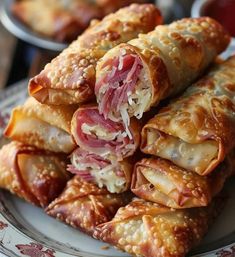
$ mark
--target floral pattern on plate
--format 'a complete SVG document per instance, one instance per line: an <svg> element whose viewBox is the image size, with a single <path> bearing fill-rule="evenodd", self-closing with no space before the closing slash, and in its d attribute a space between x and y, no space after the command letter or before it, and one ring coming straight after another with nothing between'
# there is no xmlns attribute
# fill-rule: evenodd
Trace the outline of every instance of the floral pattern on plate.
<svg viewBox="0 0 235 257"><path fill-rule="evenodd" d="M20 250L20 254L21 253L24 255L32 257L55 257L54 252L55 254L55 251L51 249L44 249L43 245L38 243L34 243L32 242L28 244L19 244L15 246Z"/></svg>

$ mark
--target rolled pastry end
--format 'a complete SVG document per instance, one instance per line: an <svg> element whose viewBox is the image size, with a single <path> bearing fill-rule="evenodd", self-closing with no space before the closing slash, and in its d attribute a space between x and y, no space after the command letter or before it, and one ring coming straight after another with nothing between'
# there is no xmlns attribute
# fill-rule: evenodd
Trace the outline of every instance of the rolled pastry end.
<svg viewBox="0 0 235 257"><path fill-rule="evenodd" d="M48 109L37 108L41 106L33 105L28 105L29 101L27 101L25 105L16 107L12 112L9 122L4 132L4 135L12 140L15 140L23 143L27 145L32 145L40 149L48 150L54 152L58 152L71 153L76 146L70 134L65 130L57 126L54 126L45 121L45 116L50 116L53 121L55 121L55 116L60 114L57 109L52 116L53 109L47 108ZM58 123L63 124L60 119Z"/></svg>
<svg viewBox="0 0 235 257"><path fill-rule="evenodd" d="M156 129L152 128L147 124L142 131L142 141L141 150L145 153L151 154L165 159L170 160L177 165L181 167L195 172L201 175L206 175L212 171L221 161L221 158L224 159L222 155L224 155L220 145L217 141L209 138L204 140L200 143L187 142L181 138L170 135Z"/></svg>
<svg viewBox="0 0 235 257"><path fill-rule="evenodd" d="M47 74L46 72L42 71L40 74L30 80L28 87L28 91L30 96L34 97L35 99L41 103L47 104L58 105L69 105L82 103L87 101L93 98L93 92L90 85L87 83L81 84L79 88L75 88L72 84L73 80L69 85L67 81L58 81L58 83L62 83L66 89L65 91L63 88L58 88L58 86L51 87L52 83L55 80L52 75L52 72ZM78 75L80 71L77 71L77 74L74 74L75 78Z"/></svg>
<svg viewBox="0 0 235 257"><path fill-rule="evenodd" d="M14 141L4 146L0 149L0 187L9 191L14 194L35 205L45 207L59 195L65 186L67 181L70 177L66 170L66 155L57 154L50 152L39 150L34 147L23 144L19 142Z"/></svg>
<svg viewBox="0 0 235 257"><path fill-rule="evenodd" d="M167 160L154 158L143 159L139 162L137 162L133 173L131 189L137 196L143 199L161 204L169 207L178 209L183 208L188 208L206 206L210 203L213 193L213 189L212 182L220 181L223 185L223 183L230 172L226 168L223 172L227 174L222 176L219 174L214 178L210 178L196 174L195 172L191 172L178 167Z"/></svg>
<svg viewBox="0 0 235 257"><path fill-rule="evenodd" d="M48 89L44 86L49 83L50 83L49 78L48 80L46 76L43 76L43 77L39 75L34 78L32 78L29 82L28 87L28 91L29 95L34 97L37 100L42 103L48 102L49 94Z"/></svg>
<svg viewBox="0 0 235 257"><path fill-rule="evenodd" d="M99 105L99 110L105 117L115 121L119 121L123 120L126 125L128 126L130 122L130 117L136 116L139 120L145 111L149 109L150 107L152 95L152 88L148 85L152 84L147 75L150 71L145 66L142 56L136 51L135 47L127 44L123 44L111 50L99 64L97 70L99 71L95 91Z"/></svg>

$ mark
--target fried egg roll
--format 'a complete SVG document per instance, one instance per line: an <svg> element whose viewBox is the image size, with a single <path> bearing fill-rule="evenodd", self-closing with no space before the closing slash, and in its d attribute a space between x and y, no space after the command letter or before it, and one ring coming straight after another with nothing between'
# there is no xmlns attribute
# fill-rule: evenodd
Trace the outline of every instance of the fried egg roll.
<svg viewBox="0 0 235 257"><path fill-rule="evenodd" d="M96 226L100 224L111 220L115 214L118 208L126 204L128 198L121 194L113 194L109 193L105 188L101 189L91 183L81 180L78 176L74 176L67 184L66 188L58 198L50 204L46 210L47 214L64 222L75 228L77 228L90 235L92 235Z"/></svg>
<svg viewBox="0 0 235 257"><path fill-rule="evenodd" d="M161 157L169 160L182 168L193 171L201 175L206 175L213 171L224 159L227 154L235 147L235 117L234 113L235 107L235 103L234 99L235 93L235 56L232 57L220 64L215 65L211 72L193 85L179 98L173 101L163 109L145 125L142 131L142 137L141 148L143 152Z"/></svg>
<svg viewBox="0 0 235 257"><path fill-rule="evenodd" d="M102 240L113 245L118 248L132 255L147 257L183 257L195 246L199 243L208 230L208 227L211 222L219 212L223 204L220 198L212 202L210 206L205 207L177 210L159 205L155 203L147 202L141 199L134 199L131 203L124 207L120 208L114 218L109 222L99 225L94 232L94 237Z"/></svg>
<svg viewBox="0 0 235 257"><path fill-rule="evenodd" d="M157 26L153 31L147 34L140 34L138 38L117 46L106 53L97 66L95 92L99 106L99 110L105 117L115 121L123 121L128 127L130 118L134 116L140 119L144 112L148 111L150 107L155 106L163 99L176 94L186 88L193 81L201 75L218 54L225 50L229 43L230 37L221 25L214 20L208 17L200 18L186 18L172 23L168 25Z"/></svg>
<svg viewBox="0 0 235 257"><path fill-rule="evenodd" d="M75 142L74 142L70 133L70 127L72 116L77 107L75 106L54 106L44 105L35 100L34 98L30 97L26 101L22 106L19 106L13 109L8 125L4 133L10 139L22 142L25 144L36 146L37 148L51 151L55 152L59 152L70 153L76 146Z"/></svg>
<svg viewBox="0 0 235 257"><path fill-rule="evenodd" d="M103 11L106 15L119 9L125 6L131 5L133 3L139 3L139 4L148 2L150 1L142 0L95 0L96 4L100 7L101 7Z"/></svg>
<svg viewBox="0 0 235 257"><path fill-rule="evenodd" d="M121 43L137 37L139 33L145 33L152 30L154 27L162 22L162 18L158 10L154 5L148 4L140 5L134 4L105 17L102 21L94 21L86 31L75 41L57 57L51 63L47 64L42 72L31 80L29 84L29 91L30 95L36 98L40 102L54 105L82 103L94 98L94 91L96 67L97 62L108 50Z"/></svg>
<svg viewBox="0 0 235 257"><path fill-rule="evenodd" d="M83 30L87 28L91 19L98 18L102 18L103 12L101 8L97 4L86 1L80 0L70 0L69 2L61 0L24 0L20 1L15 1L12 5L11 9L13 13L17 18L34 31L42 35L61 42L70 42L75 39Z"/></svg>
<svg viewBox="0 0 235 257"><path fill-rule="evenodd" d="M99 114L97 106L87 106L85 107L81 107L74 113L71 124L71 132L78 146L85 150L98 155L107 155L114 156L120 161L129 156L132 156L138 147L140 142L140 133L141 127L140 122L135 119L132 119L130 125L129 132L127 133L124 126L122 122L114 122L108 119L105 119L103 115Z"/></svg>
<svg viewBox="0 0 235 257"><path fill-rule="evenodd" d="M60 194L64 188L69 177L68 173L66 171L66 155L56 154L36 149L35 147L25 145L19 142L12 142L0 148L0 187L7 190L21 198L33 204L44 208Z"/></svg>
<svg viewBox="0 0 235 257"><path fill-rule="evenodd" d="M181 208L188 208L206 206L210 203L213 197L221 191L225 182L235 171L235 156L228 156L226 160L217 167L213 174L206 176L201 176L193 172L180 168L168 161L163 159L157 158L142 159L140 162L137 162L133 173L131 189L134 194L143 199L161 204L169 207L178 209Z"/></svg>
<svg viewBox="0 0 235 257"><path fill-rule="evenodd" d="M68 165L68 171L79 176L84 180L95 183L101 188L106 187L109 192L114 193L118 193L126 191L130 188L131 177L133 168L133 161L127 158L122 161L118 161L115 159L110 158L106 155L97 155L86 151L78 147L71 155L70 160L71 158L71 165Z"/></svg>

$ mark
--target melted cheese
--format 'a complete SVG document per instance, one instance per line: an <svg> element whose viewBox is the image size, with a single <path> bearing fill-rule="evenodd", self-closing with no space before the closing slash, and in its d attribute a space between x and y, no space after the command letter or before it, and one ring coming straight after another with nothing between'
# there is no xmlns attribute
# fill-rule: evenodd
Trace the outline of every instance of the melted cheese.
<svg viewBox="0 0 235 257"><path fill-rule="evenodd" d="M119 193L124 190L123 189L125 186L126 182L125 177L121 177L117 176L115 170L116 170L114 165L109 165L104 168L99 170L93 170L91 171L91 175L94 177L96 182L101 189L104 186L106 186L109 192L114 193Z"/></svg>

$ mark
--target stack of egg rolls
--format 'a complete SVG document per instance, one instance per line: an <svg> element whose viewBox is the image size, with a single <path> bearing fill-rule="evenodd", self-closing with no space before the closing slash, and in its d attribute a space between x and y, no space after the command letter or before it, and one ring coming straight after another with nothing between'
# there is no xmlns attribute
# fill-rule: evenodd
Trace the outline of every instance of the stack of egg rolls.
<svg viewBox="0 0 235 257"><path fill-rule="evenodd" d="M145 125L142 131L142 143L141 148L143 152L167 159L179 166L203 176L211 173L225 158L228 153L234 148L235 144L234 140L235 134L234 125L235 127L235 119L233 115L235 105L234 101L235 73L235 56L231 57L222 63L217 65L204 77L192 86L180 97L171 102L169 105L160 110L160 112Z"/></svg>
<svg viewBox="0 0 235 257"><path fill-rule="evenodd" d="M221 199L218 195L222 189L226 180L234 173L234 159L233 143L227 144L227 138L232 139L235 132L234 122L233 88L235 84L234 76L235 72L234 62L235 58L232 57L226 61L217 65L204 77L189 88L186 92L161 111L143 127L141 135L141 150L146 154L156 155L149 158L145 158L135 164L131 185L131 190L138 198L131 201L127 206L120 208L112 221L97 226L93 236L114 245L120 249L132 254L145 257L184 256L195 246L199 243L208 230L209 223L219 212ZM229 36L221 26L212 19L205 17L197 19L184 19L173 23L169 25L159 26L153 31L112 49L101 59L97 66L97 77L95 89L99 110L107 120L123 123L127 131L131 131L131 122L134 116L140 119L149 108L158 104L161 100L178 94L196 80L200 78L218 54L226 48L230 40ZM210 169L210 161L218 161L219 148L214 147L222 142L226 145L227 149L222 158ZM198 168L196 162L203 163L204 168L212 170L211 174ZM172 138L178 133L182 136L176 144ZM200 145L200 138L206 141L205 148ZM178 165L185 156L186 166ZM197 129L202 129L202 134L196 134ZM200 111L192 115L191 111L196 109ZM189 142L181 143L186 137ZM190 141L191 148L186 146Z"/></svg>
<svg viewBox="0 0 235 257"><path fill-rule="evenodd" d="M91 235L96 225L110 220L115 214L117 209L127 203L128 194L119 194L130 189L131 176L134 162L129 162L129 157L133 155L140 142L140 127L136 119L132 121L132 138L128 137L122 123L107 122L99 113L96 104L90 102L88 106L78 106L82 103L94 98L95 74L96 62L112 47L136 37L140 33L147 33L163 21L159 11L154 5L148 4L140 5L134 4L116 12L99 21L94 21L86 31L54 60L37 76L30 81L29 86L30 97L21 105L13 109L9 122L5 131L5 136L14 141L2 148L0 159L1 167L0 186L29 202L44 208L51 204L46 210L48 214L78 228ZM67 166L70 158L73 162ZM124 0L118 5L125 5ZM101 7L105 2L99 1ZM75 174L74 178L70 178ZM89 211L90 215L86 215Z"/></svg>
<svg viewBox="0 0 235 257"><path fill-rule="evenodd" d="M182 257L198 244L206 233L209 225L221 208L221 197L217 195L222 189L226 180L232 175L235 158L233 140L235 132L233 94L235 86L235 56L217 65L207 74L208 68L229 43L230 37L219 23L208 17L183 19L168 25L161 25L162 18L157 8L150 4L139 5L135 4L107 16L101 21L93 22L87 30L73 43L49 64L44 69L40 74L30 80L29 87L30 98L22 105L13 110L5 135L14 141L7 146L11 150L8 159L3 155L7 152L2 148L0 186L28 201L44 208L46 213L94 237L110 243L131 254L146 257ZM180 93L189 86L187 90L157 114L147 113L152 106L156 106L162 100ZM138 150L140 145L143 154L154 155L142 157ZM157 115L146 123L146 119L152 114ZM139 198L131 199L130 190ZM29 176L30 168L33 176ZM44 178L45 184L39 180ZM68 160L67 172L65 167Z"/></svg>
<svg viewBox="0 0 235 257"><path fill-rule="evenodd" d="M137 70L148 75L140 61L133 53L127 51L124 45L120 45L107 52L98 64L96 76L96 86L95 90L97 97L98 105L80 107L75 113L72 120L72 133L75 140L79 147L93 154L92 160L88 166L87 155L86 156L85 167L81 157L81 151L74 151L71 159L73 172L94 180L101 185L105 185L111 188L108 179L99 176L97 170L97 165L102 175L101 165L101 161L99 165L93 163L94 158L110 164L114 164L121 161L126 161L125 158L133 154L138 146L139 137L138 133L142 122L133 117L126 122L125 117L126 112L117 119L103 111L105 108L117 114L122 109L120 105L115 104L117 100L124 100L129 93L131 98L134 93L127 88L132 84L133 86L142 83L149 89L151 84L145 82L137 77L134 80L132 76ZM190 57L196 50L200 51L201 57L197 64L192 67L187 64L186 60L182 60L181 66L177 66L178 71L181 77L167 86L168 90L165 94L170 95L169 91L173 90L177 92L188 85L191 81L200 75L215 58L227 45L229 41L229 37L222 27L212 19L205 18L203 19L187 19L163 26L157 26L155 30L142 36L149 40L149 48L153 50L154 42L159 42L159 33L164 37L179 30L182 39L171 39L170 44L181 53ZM121 182L119 176L116 176L115 172L110 173L110 169L107 165L103 164L104 169L107 173L110 181L115 179L119 185ZM171 57L165 57L163 65L168 65L169 74L176 72L176 66L173 66L175 70L170 70ZM120 192L126 189L129 183L127 179L122 188L117 189L113 192ZM105 92L108 86L110 88L103 97L101 102L98 91ZM166 75L163 70L168 69L159 69L159 80ZM212 42L210 33L216 33L216 41ZM138 95L141 102L145 101L141 90ZM159 85L158 96L164 88ZM118 52L122 52L122 48L125 53L119 58ZM130 80L125 86L124 81ZM84 174L84 167L87 168ZM128 174L125 171L120 173ZM103 183L98 180L105 180ZM93 177L96 172L97 176ZM129 42L125 44L129 46ZM199 28L196 31L195 27ZM146 51L147 47L144 45Z"/></svg>
<svg viewBox="0 0 235 257"><path fill-rule="evenodd" d="M30 96L23 105L18 106L13 109L7 126L4 133L4 135L13 141L8 144L3 146L0 152L0 187L8 190L12 193L35 205L39 206L43 208L47 207L63 190L71 176L67 171L68 155L76 146L70 132L70 125L73 114L77 107L71 105L64 108L60 106L57 108L47 105L43 105Z"/></svg>
<svg viewBox="0 0 235 257"><path fill-rule="evenodd" d="M144 159L136 164L132 181L132 191L139 197L174 208L186 208L203 206L207 206L215 195L221 191L225 182L234 172L234 164L235 158L234 153L235 121L234 112L235 104L234 99L235 77L235 55L214 66L209 73L186 90L184 94L174 100L167 106L161 109L157 115L148 121L142 130L142 136L141 149L144 153L153 155L154 157Z"/></svg>
<svg viewBox="0 0 235 257"><path fill-rule="evenodd" d="M94 97L94 91L96 68L96 63L108 50L121 43L126 42L138 36L139 33L145 33L151 31L154 27L162 22L161 16L157 8L150 4L142 5L133 4L105 17L102 21L96 21L92 22L89 28L85 32L57 57L53 59L51 63L47 64L42 72L31 80L29 84L29 94L42 103L57 105L66 104L76 104L86 102Z"/></svg>
<svg viewBox="0 0 235 257"><path fill-rule="evenodd" d="M211 220L217 215L220 207L221 198L219 194L223 187L225 182L234 172L235 161L234 148L235 118L234 114L235 106L234 98L235 78L235 55L222 62L213 66L210 72L195 83L181 96L172 101L169 105L165 107L143 127L141 148L144 153L155 155L150 158L145 158L136 163L132 178L131 191L142 199L134 199L127 206L120 208L114 218L109 222L97 226L94 233L95 237L111 244L131 254L148 257L173 256L182 257L198 244L206 233Z"/></svg>
<svg viewBox="0 0 235 257"><path fill-rule="evenodd" d="M138 38L117 46L110 50L101 60L97 66L97 73L95 90L100 112L113 121L118 121L122 120L127 125L129 125L130 118L134 116L140 119L144 112L148 111L150 107L158 104L160 100L180 92L201 75L218 54L222 52L228 45L230 38L225 31L223 27L214 20L207 17L196 19L188 18L177 21L167 25L156 26L156 29L146 34L140 34Z"/></svg>
<svg viewBox="0 0 235 257"><path fill-rule="evenodd" d="M111 193L118 193L126 191L130 188L131 177L134 163L133 156L140 143L140 135L141 127L140 122L135 119L131 120L130 131L130 138L128 135L123 124L120 122L114 122L108 119L105 119L99 112L97 106L92 105L78 108L78 110L74 113L71 124L71 132L79 148L74 151L71 155L71 165L69 169L72 173L76 174L85 179L95 182L100 187L105 186Z"/></svg>
<svg viewBox="0 0 235 257"><path fill-rule="evenodd" d="M74 114L71 123L71 133L78 147L71 155L71 164L68 170L86 180L94 182L100 187L104 186L112 193L120 193L126 191L130 188L131 177L134 163L128 157L133 156L140 143L140 134L141 126L139 121L132 119L128 133L121 122L117 123L105 118L99 111L96 103L95 103L80 106ZM91 66L93 73L87 76L83 66L78 72L85 78L84 83L89 84L94 98L95 75L96 61L100 59L109 49L121 42L125 42L132 38L136 37L140 32L147 32L153 29L157 25L161 23L162 19L157 9L151 5L132 5L128 8L125 8L114 14L105 18L102 23L102 27L99 23L86 32L84 34L77 43L80 45L77 56L84 55L84 46L90 51L85 53L85 58L93 63ZM82 86L82 84L75 88L76 94ZM107 30L113 33L106 37ZM78 99L74 99L76 103L83 102ZM87 95L85 101L91 98ZM91 44L89 39L95 42ZM102 34L99 32L102 28ZM32 85L30 82L29 89Z"/></svg>

